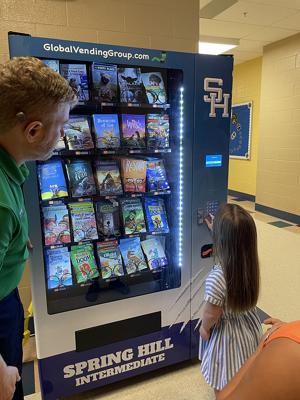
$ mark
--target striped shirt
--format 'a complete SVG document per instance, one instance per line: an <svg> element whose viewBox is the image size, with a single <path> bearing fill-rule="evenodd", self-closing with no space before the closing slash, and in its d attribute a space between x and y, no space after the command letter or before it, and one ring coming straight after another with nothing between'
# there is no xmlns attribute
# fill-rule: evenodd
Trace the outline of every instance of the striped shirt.
<svg viewBox="0 0 300 400"><path fill-rule="evenodd" d="M256 308L248 311L237 314L232 313L226 309L225 301L226 293L226 285L224 275L221 267L216 264L208 276L205 283L205 295L204 300L223 309L223 313L220 318L218 324L212 329L210 337L208 341L203 341L200 336L199 357L201 361L201 371L207 383L216 390L221 390L231 379L256 349L261 338L262 334L262 327L257 313Z"/></svg>

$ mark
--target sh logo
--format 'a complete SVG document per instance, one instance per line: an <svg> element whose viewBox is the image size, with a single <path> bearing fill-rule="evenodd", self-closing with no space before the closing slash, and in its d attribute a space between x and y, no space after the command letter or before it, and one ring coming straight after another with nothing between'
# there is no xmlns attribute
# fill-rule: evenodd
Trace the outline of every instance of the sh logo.
<svg viewBox="0 0 300 400"><path fill-rule="evenodd" d="M223 94L222 85L223 87L223 80L219 78L204 78L204 90L210 94L208 95L204 95L204 101L211 104L210 110L209 117L216 117L216 108L223 108L222 118L229 117L228 107L229 109L229 102L230 94ZM216 87L216 83L218 86L220 87Z"/></svg>

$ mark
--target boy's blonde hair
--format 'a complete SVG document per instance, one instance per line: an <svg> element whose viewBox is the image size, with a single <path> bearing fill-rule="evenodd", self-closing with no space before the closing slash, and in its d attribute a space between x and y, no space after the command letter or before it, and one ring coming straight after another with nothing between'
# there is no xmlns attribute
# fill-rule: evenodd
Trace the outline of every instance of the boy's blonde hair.
<svg viewBox="0 0 300 400"><path fill-rule="evenodd" d="M30 119L40 119L47 116L56 106L62 103L68 103L72 106L76 104L77 98L74 92L65 79L38 59L33 57L16 57L0 66L0 134L12 129L18 121Z"/></svg>

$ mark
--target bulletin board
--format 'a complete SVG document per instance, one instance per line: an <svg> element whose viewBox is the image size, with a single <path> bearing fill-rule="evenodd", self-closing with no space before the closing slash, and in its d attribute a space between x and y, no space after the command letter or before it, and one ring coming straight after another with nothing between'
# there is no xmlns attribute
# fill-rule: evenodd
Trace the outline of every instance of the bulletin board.
<svg viewBox="0 0 300 400"><path fill-rule="evenodd" d="M230 134L230 139L229 152L230 158L246 159L249 160L250 158L251 138L252 122L252 101L247 103L243 103L232 105L231 117Z"/></svg>

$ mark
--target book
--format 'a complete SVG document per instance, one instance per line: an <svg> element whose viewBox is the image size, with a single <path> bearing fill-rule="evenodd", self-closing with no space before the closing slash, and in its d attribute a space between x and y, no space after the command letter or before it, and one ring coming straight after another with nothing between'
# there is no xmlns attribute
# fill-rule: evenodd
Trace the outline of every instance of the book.
<svg viewBox="0 0 300 400"><path fill-rule="evenodd" d="M161 105L166 103L167 99L165 87L162 75L160 72L152 72L148 73L141 73L142 81L146 90L147 97L149 104L157 104Z"/></svg>
<svg viewBox="0 0 300 400"><path fill-rule="evenodd" d="M166 236L163 236L155 235L155 239L160 242L160 244L162 247L164 252L165 252L166 246ZM146 240L149 239L153 239L153 235L146 235Z"/></svg>
<svg viewBox="0 0 300 400"><path fill-rule="evenodd" d="M145 115L122 114L122 146L129 148L146 148L145 120Z"/></svg>
<svg viewBox="0 0 300 400"><path fill-rule="evenodd" d="M42 207L43 219L43 226L45 242L45 245L51 245L62 244L71 242L70 231L70 221L67 207L63 204L56 206Z"/></svg>
<svg viewBox="0 0 300 400"><path fill-rule="evenodd" d="M101 196L113 196L123 194L121 179L118 164L116 161L96 161L95 163L97 180L98 182L98 186Z"/></svg>
<svg viewBox="0 0 300 400"><path fill-rule="evenodd" d="M169 114L148 114L147 117L147 147L151 149L163 149L169 147Z"/></svg>
<svg viewBox="0 0 300 400"><path fill-rule="evenodd" d="M106 200L100 201L95 204L96 208L96 217L98 229L99 233L105 237L120 236L120 228L119 207L119 203L114 199L111 200Z"/></svg>
<svg viewBox="0 0 300 400"><path fill-rule="evenodd" d="M121 199L120 204L121 202L122 215L125 234L128 235L142 233L146 232L146 227L143 209L142 203L140 199L136 198L137 199Z"/></svg>
<svg viewBox="0 0 300 400"><path fill-rule="evenodd" d="M146 192L146 180L147 162L141 159L121 158L121 173L125 192Z"/></svg>
<svg viewBox="0 0 300 400"><path fill-rule="evenodd" d="M88 150L94 148L94 144L92 139L90 127L88 122L88 118L84 116L72 116L69 120L64 126L65 139L69 150Z"/></svg>
<svg viewBox="0 0 300 400"><path fill-rule="evenodd" d="M91 165L88 160L80 159L70 161L66 165L69 182L70 189L72 197L91 196L96 194L96 187L93 173Z"/></svg>
<svg viewBox="0 0 300 400"><path fill-rule="evenodd" d="M46 59L42 60L44 64L45 64L54 71L58 73L59 73L59 60L49 59Z"/></svg>
<svg viewBox="0 0 300 400"><path fill-rule="evenodd" d="M62 150L65 150L66 148L64 137L60 137L60 138L57 143L54 149L54 152L58 152Z"/></svg>
<svg viewBox="0 0 300 400"><path fill-rule="evenodd" d="M92 73L93 91L93 95L94 99L98 102L117 102L117 65L109 64L102 64L94 62L92 65Z"/></svg>
<svg viewBox="0 0 300 400"><path fill-rule="evenodd" d="M38 164L38 176L41 195L41 200L48 200L57 198L68 197L68 192L66 182L64 174L62 162L59 159L54 161L50 161Z"/></svg>
<svg viewBox="0 0 300 400"><path fill-rule="evenodd" d="M71 246L71 259L74 271L75 271L77 283L84 283L99 276L99 273L97 268L96 261L94 256L92 244L87 244L83 245Z"/></svg>
<svg viewBox="0 0 300 400"><path fill-rule="evenodd" d="M126 269L127 273L130 274L138 272L147 269L147 265L141 248L139 236L134 238L121 239L119 245L122 256Z"/></svg>
<svg viewBox="0 0 300 400"><path fill-rule="evenodd" d="M70 255L67 248L65 246L64 248L48 249L45 252L45 257L47 273L47 289L53 289L60 288L73 285L72 271L71 268Z"/></svg>
<svg viewBox="0 0 300 400"><path fill-rule="evenodd" d="M166 190L170 189L170 187L167 179L166 172L164 165L164 161L162 159L158 159L152 158L154 159L149 159L147 163L147 187L149 192L164 190Z"/></svg>
<svg viewBox="0 0 300 400"><path fill-rule="evenodd" d="M130 68L118 67L118 81L120 92L120 102L131 103L146 103L147 99L144 86L141 79L141 72L140 68Z"/></svg>
<svg viewBox="0 0 300 400"><path fill-rule="evenodd" d="M95 215L93 204L92 202L80 202L76 203L69 203L69 206L73 231L73 236L74 242L79 242L87 240L93 240L98 239L97 229Z"/></svg>
<svg viewBox="0 0 300 400"><path fill-rule="evenodd" d="M97 242L97 252L99 260L102 279L107 279L125 275L123 267L121 254L118 246L118 242L115 240L105 242Z"/></svg>
<svg viewBox="0 0 300 400"><path fill-rule="evenodd" d="M96 148L101 149L114 149L120 147L120 135L118 115L116 114L94 114L93 117L94 132L96 140Z"/></svg>
<svg viewBox="0 0 300 400"><path fill-rule="evenodd" d="M148 231L152 233L154 232L167 233L169 232L169 228L167 218L164 201L162 198L156 197L155 198L151 197L145 197L145 208Z"/></svg>
<svg viewBox="0 0 300 400"><path fill-rule="evenodd" d="M78 98L79 103L83 103L89 101L89 93L87 73L87 69L85 64L60 64L60 74L66 79Z"/></svg>
<svg viewBox="0 0 300 400"><path fill-rule="evenodd" d="M160 268L167 265L168 263L164 250L159 239L158 241L157 238L152 238L141 242L141 245L145 255L146 255L147 263L150 269L153 270Z"/></svg>

